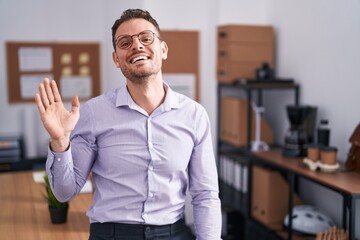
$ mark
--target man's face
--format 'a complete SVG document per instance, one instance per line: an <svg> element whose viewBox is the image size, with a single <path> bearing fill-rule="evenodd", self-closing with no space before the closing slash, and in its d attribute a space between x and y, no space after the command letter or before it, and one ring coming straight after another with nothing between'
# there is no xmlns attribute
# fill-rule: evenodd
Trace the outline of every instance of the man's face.
<svg viewBox="0 0 360 240"><path fill-rule="evenodd" d="M133 36L133 41L131 47L127 49L120 49L117 45L113 57L114 61L117 67L119 67L126 78L135 83L142 83L150 77L156 77L156 75L161 74L162 60L167 59L167 45L154 35L154 42L148 46L144 46L139 40L137 36ZM122 35L136 35L145 30L150 30L158 35L156 28L149 22L143 19L132 19L121 24L117 30L115 35L115 39Z"/></svg>

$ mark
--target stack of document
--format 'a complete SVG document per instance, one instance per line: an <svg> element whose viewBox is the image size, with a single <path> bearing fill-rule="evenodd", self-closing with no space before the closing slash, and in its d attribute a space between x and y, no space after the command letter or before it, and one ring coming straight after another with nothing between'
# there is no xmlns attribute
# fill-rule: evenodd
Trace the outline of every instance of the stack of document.
<svg viewBox="0 0 360 240"><path fill-rule="evenodd" d="M17 136L0 136L0 163L7 163L16 162L21 160L22 149L21 138Z"/></svg>
<svg viewBox="0 0 360 240"><path fill-rule="evenodd" d="M234 154L234 155L229 154L229 155L222 154L221 156L220 154L220 167L219 176L220 180L221 180L238 191L243 193L247 193L248 191L248 164L247 164L244 156Z"/></svg>

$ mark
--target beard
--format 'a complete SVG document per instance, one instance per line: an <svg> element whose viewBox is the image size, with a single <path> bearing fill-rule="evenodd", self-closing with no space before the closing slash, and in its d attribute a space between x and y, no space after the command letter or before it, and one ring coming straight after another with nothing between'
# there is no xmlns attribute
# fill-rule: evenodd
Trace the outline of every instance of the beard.
<svg viewBox="0 0 360 240"><path fill-rule="evenodd" d="M141 67L141 69L131 69L126 66L122 64L120 64L120 68L123 74L127 79L135 84L144 84L150 80L151 78L151 76L155 76L156 75L160 72L161 66L156 65L152 65L149 69L149 67Z"/></svg>

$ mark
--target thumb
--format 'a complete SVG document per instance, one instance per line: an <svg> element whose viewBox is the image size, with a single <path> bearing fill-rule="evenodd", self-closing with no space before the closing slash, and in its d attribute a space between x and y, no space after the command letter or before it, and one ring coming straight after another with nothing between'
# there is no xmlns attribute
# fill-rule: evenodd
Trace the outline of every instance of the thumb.
<svg viewBox="0 0 360 240"><path fill-rule="evenodd" d="M79 96L73 96L72 99L72 104L71 111L72 113L76 113L78 112L80 107L80 103L78 97Z"/></svg>

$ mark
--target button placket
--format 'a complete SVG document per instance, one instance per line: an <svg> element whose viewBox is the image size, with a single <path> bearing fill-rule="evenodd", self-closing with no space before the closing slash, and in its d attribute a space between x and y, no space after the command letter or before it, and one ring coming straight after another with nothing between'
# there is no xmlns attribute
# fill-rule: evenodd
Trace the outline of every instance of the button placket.
<svg viewBox="0 0 360 240"><path fill-rule="evenodd" d="M149 117L147 121L147 125L148 133L147 131L148 144L149 150L152 149L153 145L152 140L152 130L151 121L151 117Z"/></svg>
<svg viewBox="0 0 360 240"><path fill-rule="evenodd" d="M144 203L144 211L142 217L145 221L145 223L147 219L150 219L154 216L150 215L148 217L146 212L148 208L149 205L150 209L154 201L154 192L155 188L154 181L154 157L155 155L153 142L152 131L152 118L148 116L147 123L147 141L148 149L150 157L149 161L147 178L148 184L147 194L147 198ZM149 232L148 232L150 235L151 230L150 226L149 228Z"/></svg>

